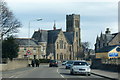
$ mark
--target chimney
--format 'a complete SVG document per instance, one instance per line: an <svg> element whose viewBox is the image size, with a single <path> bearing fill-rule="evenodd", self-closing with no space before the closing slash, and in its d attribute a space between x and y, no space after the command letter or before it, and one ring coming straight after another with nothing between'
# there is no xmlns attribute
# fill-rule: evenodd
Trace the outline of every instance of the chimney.
<svg viewBox="0 0 120 80"><path fill-rule="evenodd" d="M108 27L105 32L106 34L110 34L111 32Z"/></svg>

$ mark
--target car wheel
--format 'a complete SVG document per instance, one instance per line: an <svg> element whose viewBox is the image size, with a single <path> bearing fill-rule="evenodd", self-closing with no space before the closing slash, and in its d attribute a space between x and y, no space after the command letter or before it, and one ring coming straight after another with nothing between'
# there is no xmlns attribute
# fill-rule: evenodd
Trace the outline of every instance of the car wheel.
<svg viewBox="0 0 120 80"><path fill-rule="evenodd" d="M89 73L88 76L91 76L91 73Z"/></svg>
<svg viewBox="0 0 120 80"><path fill-rule="evenodd" d="M67 67L66 68L67 70Z"/></svg>
<svg viewBox="0 0 120 80"><path fill-rule="evenodd" d="M73 72L73 69L70 73L71 75L75 74Z"/></svg>
<svg viewBox="0 0 120 80"><path fill-rule="evenodd" d="M90 76L91 74L90 73L86 73L86 76Z"/></svg>

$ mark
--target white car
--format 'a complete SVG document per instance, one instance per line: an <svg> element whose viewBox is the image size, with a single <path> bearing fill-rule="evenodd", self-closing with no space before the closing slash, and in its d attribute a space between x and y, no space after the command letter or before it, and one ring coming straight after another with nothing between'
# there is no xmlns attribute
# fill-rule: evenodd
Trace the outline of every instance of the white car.
<svg viewBox="0 0 120 80"><path fill-rule="evenodd" d="M67 65L65 64L69 61L63 61L62 65Z"/></svg>
<svg viewBox="0 0 120 80"><path fill-rule="evenodd" d="M91 74L90 70L91 72L90 66L87 62L83 61L74 61L73 64L70 69L70 74L85 74L89 76L91 75Z"/></svg>

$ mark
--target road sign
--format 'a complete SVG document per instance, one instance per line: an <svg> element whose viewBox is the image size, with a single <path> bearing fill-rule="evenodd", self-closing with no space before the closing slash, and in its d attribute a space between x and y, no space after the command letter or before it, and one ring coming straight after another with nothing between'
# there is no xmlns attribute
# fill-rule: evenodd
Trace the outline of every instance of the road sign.
<svg viewBox="0 0 120 80"><path fill-rule="evenodd" d="M26 55L30 55L33 54L29 51L31 50L27 50Z"/></svg>
<svg viewBox="0 0 120 80"><path fill-rule="evenodd" d="M112 52L114 53L109 53L108 57L109 56L110 57L118 57L118 53L116 52L117 53Z"/></svg>

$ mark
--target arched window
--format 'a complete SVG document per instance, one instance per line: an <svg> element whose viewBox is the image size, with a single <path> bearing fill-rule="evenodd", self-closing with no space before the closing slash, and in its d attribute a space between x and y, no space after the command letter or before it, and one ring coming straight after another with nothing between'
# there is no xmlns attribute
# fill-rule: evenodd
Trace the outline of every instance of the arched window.
<svg viewBox="0 0 120 80"><path fill-rule="evenodd" d="M63 54L61 52L60 56L60 60L63 60Z"/></svg>
<svg viewBox="0 0 120 80"><path fill-rule="evenodd" d="M59 57L58 56L60 55L57 54L57 60Z"/></svg>
<svg viewBox="0 0 120 80"><path fill-rule="evenodd" d="M63 40L60 40L60 49L63 49Z"/></svg>
<svg viewBox="0 0 120 80"><path fill-rule="evenodd" d="M64 49L66 49L66 43L64 43Z"/></svg>
<svg viewBox="0 0 120 80"><path fill-rule="evenodd" d="M59 45L57 41L57 49L59 49Z"/></svg>

